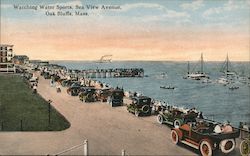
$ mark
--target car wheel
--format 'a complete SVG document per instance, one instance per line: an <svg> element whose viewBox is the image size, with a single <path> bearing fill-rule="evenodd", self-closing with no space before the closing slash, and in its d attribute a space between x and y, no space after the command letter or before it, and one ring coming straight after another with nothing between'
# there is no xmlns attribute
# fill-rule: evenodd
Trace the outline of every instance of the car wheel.
<svg viewBox="0 0 250 156"><path fill-rule="evenodd" d="M243 140L240 144L240 152L242 156L248 156L250 153L249 145L249 141L247 140Z"/></svg>
<svg viewBox="0 0 250 156"><path fill-rule="evenodd" d="M142 108L143 113L148 114L150 110L150 107L148 105L144 105Z"/></svg>
<svg viewBox="0 0 250 156"><path fill-rule="evenodd" d="M175 118L173 125L175 128L179 128L181 125L181 124L180 120L176 119Z"/></svg>
<svg viewBox="0 0 250 156"><path fill-rule="evenodd" d="M177 145L179 141L179 137L176 131L175 130L171 130L171 138L173 143Z"/></svg>
<svg viewBox="0 0 250 156"><path fill-rule="evenodd" d="M233 149L234 151L235 145L235 141L232 139L227 139L220 142L220 148L223 153L228 153L232 151Z"/></svg>
<svg viewBox="0 0 250 156"><path fill-rule="evenodd" d="M139 117L139 111L137 110L135 110L135 116L138 117Z"/></svg>
<svg viewBox="0 0 250 156"><path fill-rule="evenodd" d="M202 156L212 156L213 153L212 148L209 142L205 140L203 140L200 145L199 150L200 148L200 152Z"/></svg>
<svg viewBox="0 0 250 156"><path fill-rule="evenodd" d="M163 116L159 114L157 117L157 119L158 123L163 124Z"/></svg>

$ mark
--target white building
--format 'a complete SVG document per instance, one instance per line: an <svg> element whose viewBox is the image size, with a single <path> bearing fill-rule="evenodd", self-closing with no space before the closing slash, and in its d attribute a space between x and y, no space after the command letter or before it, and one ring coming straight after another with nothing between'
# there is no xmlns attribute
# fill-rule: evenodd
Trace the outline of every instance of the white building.
<svg viewBox="0 0 250 156"><path fill-rule="evenodd" d="M16 71L15 66L13 62L14 53L13 52L13 45L1 44L0 45L0 72L15 73Z"/></svg>

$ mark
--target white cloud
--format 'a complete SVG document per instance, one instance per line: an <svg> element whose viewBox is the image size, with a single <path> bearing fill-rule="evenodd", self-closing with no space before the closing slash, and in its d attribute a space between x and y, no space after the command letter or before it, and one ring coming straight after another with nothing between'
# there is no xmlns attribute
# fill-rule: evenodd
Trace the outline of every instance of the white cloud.
<svg viewBox="0 0 250 156"><path fill-rule="evenodd" d="M238 9L240 7L234 2L236 1L231 0L229 1L227 2L229 3L224 4L224 8L222 8L226 11L229 11Z"/></svg>
<svg viewBox="0 0 250 156"><path fill-rule="evenodd" d="M243 9L247 7L245 6L248 2L249 4L249 1L240 1L230 0L222 6L220 7L210 8L203 13L203 17L209 18L207 17L218 14L225 12L233 11L239 9ZM248 7L247 9L249 9Z"/></svg>
<svg viewBox="0 0 250 156"><path fill-rule="evenodd" d="M181 4L181 8L185 9L186 10L196 10L204 6L203 0L195 0L197 1L193 1L192 3L185 3Z"/></svg>
<svg viewBox="0 0 250 156"><path fill-rule="evenodd" d="M163 6L158 4L146 3L136 3L132 4L126 4L121 6L122 10L121 11L125 12L131 10L131 9L144 8L151 8L160 10L164 10L166 8Z"/></svg>
<svg viewBox="0 0 250 156"><path fill-rule="evenodd" d="M189 16L184 13L179 13L171 10L170 12L169 10L167 14L157 15L150 15L141 17L140 20L144 22L148 22L161 21L167 21L171 20L174 23L185 23L190 22L189 18L188 18ZM133 18L136 20L138 18L138 17ZM187 18L184 18L183 20L183 17L187 17Z"/></svg>
<svg viewBox="0 0 250 156"><path fill-rule="evenodd" d="M210 8L203 13L203 17L207 17L212 15L215 14L221 14L219 13L223 12L223 8L222 7L219 7L215 8Z"/></svg>
<svg viewBox="0 0 250 156"><path fill-rule="evenodd" d="M172 10L166 10L166 12L165 17L172 18L188 18L191 16L185 12L179 12Z"/></svg>
<svg viewBox="0 0 250 156"><path fill-rule="evenodd" d="M147 16L143 16L144 21L162 21L167 19L168 18L178 18L176 19L183 18L188 18L191 16L188 13L184 12L178 12L174 10L171 10L162 5L158 4L146 3L135 3L133 4L126 4L121 6L121 12L125 12L129 11L133 9L147 8L148 9L158 10L162 11L161 15L156 16L156 15Z"/></svg>

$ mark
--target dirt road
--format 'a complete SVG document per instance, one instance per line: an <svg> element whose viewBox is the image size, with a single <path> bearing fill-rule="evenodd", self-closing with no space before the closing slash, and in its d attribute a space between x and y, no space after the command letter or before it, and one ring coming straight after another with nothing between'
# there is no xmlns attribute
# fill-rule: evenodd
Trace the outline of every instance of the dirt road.
<svg viewBox="0 0 250 156"><path fill-rule="evenodd" d="M65 87L62 89L62 93L56 93L56 89L54 87L50 87L49 82L41 77L39 78L38 93L43 96L46 100L50 99L53 101L52 104L60 113L64 115L71 124L70 128L66 130L57 132L0 132L0 155L21 155L32 154L41 155L54 154L64 150L75 145L82 143L84 139L88 139L89 145L89 153L92 155L121 155L121 150L125 148L126 154L133 155L197 155L198 152L186 146L177 146L172 143L170 137L170 129L165 125L157 124L155 116L145 117L135 117L134 115L127 112L125 107L119 107L111 108L108 104L99 102L93 103L82 103L78 98L67 95ZM65 154L83 155L83 146ZM238 149L237 149L230 155L234 155L238 153Z"/></svg>

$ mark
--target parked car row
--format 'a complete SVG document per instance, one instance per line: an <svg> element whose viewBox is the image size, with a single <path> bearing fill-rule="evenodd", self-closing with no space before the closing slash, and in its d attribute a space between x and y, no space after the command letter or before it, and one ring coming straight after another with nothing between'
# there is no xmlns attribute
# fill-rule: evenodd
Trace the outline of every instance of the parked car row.
<svg viewBox="0 0 250 156"><path fill-rule="evenodd" d="M171 126L171 137L174 144L185 144L191 147L200 151L201 155L206 156L212 156L215 150L219 150L223 153L228 153L232 152L235 148L236 144L235 138L239 137L239 130L233 127L229 124L224 124L224 125L204 119L200 112L195 109L184 109L167 105L163 105L155 107L155 103L150 97L144 96L137 96L135 95L130 97L131 103L126 106L128 112L133 113L136 117L143 116L148 116L157 113L157 122L161 124L166 124ZM78 96L80 100L87 103L99 101L106 102L112 106L122 106L124 101L123 102L124 94L124 90L120 88L108 88L104 87L100 88L96 88L95 86L90 86L82 85L78 80L74 79L68 79L66 80L59 80L63 87L67 87L67 93L71 96Z"/></svg>
<svg viewBox="0 0 250 156"><path fill-rule="evenodd" d="M103 87L101 88L96 88L95 86L87 85L82 85L81 82L76 79L62 79L57 81L64 87L67 87L67 93L72 96L78 96L80 101L87 102L87 103L92 102L100 101L102 102L106 102L112 106L112 107L117 106L122 106L123 104L124 90L120 88L110 88L106 86L100 85Z"/></svg>

